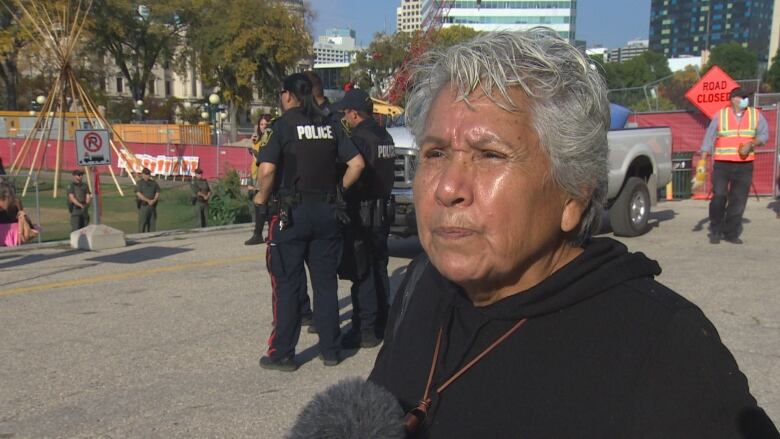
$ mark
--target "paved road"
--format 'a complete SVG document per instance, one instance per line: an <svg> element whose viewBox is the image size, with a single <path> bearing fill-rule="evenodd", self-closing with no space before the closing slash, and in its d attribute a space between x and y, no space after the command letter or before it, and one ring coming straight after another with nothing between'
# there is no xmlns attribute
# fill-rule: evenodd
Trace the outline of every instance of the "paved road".
<svg viewBox="0 0 780 439"><path fill-rule="evenodd" d="M131 245L122 249L90 253L61 248L29 248L0 252L0 418L0 438L244 437L281 438L303 405L318 391L347 376L366 376L378 350L360 350L336 368L325 368L316 357L316 337L303 332L297 359L306 363L294 374L266 371L257 366L271 323L270 285L263 264L264 246L246 247L241 244L249 235L248 226L192 232L176 232L131 236ZM632 250L641 251L660 261L664 270L660 280L700 305L715 324L749 378L754 395L775 421L780 420L780 293L776 280L780 251L780 222L765 200L749 202L744 245L709 245L705 230L693 231L706 217L706 203L691 201L661 203L653 216L656 227L644 237L624 240ZM393 241L390 268L394 287L400 282L406 262L420 250L414 239ZM348 284L339 284L343 319L349 319Z"/></svg>

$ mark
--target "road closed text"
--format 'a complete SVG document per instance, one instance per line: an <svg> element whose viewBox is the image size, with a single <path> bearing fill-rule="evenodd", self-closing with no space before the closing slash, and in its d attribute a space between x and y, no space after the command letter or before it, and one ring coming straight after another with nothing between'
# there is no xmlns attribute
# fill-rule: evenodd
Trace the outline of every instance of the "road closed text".
<svg viewBox="0 0 780 439"><path fill-rule="evenodd" d="M728 82L724 80L725 81L706 81L701 84L700 93L697 93L695 99L697 104L698 103L728 102L730 91L728 86Z"/></svg>

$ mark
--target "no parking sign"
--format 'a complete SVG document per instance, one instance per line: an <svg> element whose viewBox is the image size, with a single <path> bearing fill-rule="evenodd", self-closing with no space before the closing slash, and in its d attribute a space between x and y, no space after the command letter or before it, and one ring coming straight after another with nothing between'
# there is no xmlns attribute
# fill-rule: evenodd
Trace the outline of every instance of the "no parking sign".
<svg viewBox="0 0 780 439"><path fill-rule="evenodd" d="M107 130L76 130L76 149L79 166L110 165L111 161L110 153L109 136Z"/></svg>

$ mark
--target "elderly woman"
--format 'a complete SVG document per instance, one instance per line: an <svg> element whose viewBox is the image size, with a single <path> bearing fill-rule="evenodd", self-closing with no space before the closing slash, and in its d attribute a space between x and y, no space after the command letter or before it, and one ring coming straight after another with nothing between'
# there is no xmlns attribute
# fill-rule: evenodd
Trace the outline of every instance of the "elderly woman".
<svg viewBox="0 0 780 439"><path fill-rule="evenodd" d="M10 183L0 178L0 246L18 246L38 235L38 231L36 230L23 209L21 200L16 196L13 188Z"/></svg>
<svg viewBox="0 0 780 439"><path fill-rule="evenodd" d="M413 192L420 240L427 256L414 260L393 304L385 342L369 379L393 392L406 412L413 437L452 438L687 437L746 437L777 432L749 392L747 382L713 326L696 306L652 279L662 271L657 263L611 239L593 239L605 201L608 112L605 85L596 68L572 46L544 29L525 33L490 33L429 57L418 72L407 108L407 120L421 150Z"/></svg>

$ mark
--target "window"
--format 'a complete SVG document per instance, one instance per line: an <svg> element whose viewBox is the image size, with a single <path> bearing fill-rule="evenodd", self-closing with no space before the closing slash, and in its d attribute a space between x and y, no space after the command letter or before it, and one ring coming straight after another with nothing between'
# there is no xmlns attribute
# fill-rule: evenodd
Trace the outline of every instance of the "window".
<svg viewBox="0 0 780 439"><path fill-rule="evenodd" d="M117 77L116 80L116 89L117 93L123 93L123 78L121 77Z"/></svg>
<svg viewBox="0 0 780 439"><path fill-rule="evenodd" d="M150 80L147 88L150 95L154 95L155 93L155 80Z"/></svg>
<svg viewBox="0 0 780 439"><path fill-rule="evenodd" d="M165 96L168 97L172 96L172 85L170 80L166 80L165 83Z"/></svg>

